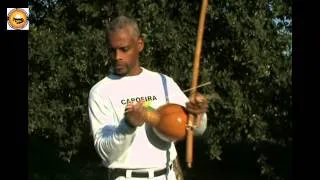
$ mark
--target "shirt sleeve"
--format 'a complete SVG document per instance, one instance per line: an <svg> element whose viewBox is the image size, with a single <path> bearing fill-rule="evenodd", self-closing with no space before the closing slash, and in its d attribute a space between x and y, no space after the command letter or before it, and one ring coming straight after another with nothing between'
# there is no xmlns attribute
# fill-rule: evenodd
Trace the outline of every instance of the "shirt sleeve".
<svg viewBox="0 0 320 180"><path fill-rule="evenodd" d="M128 125L124 119L119 121L116 116L112 109L110 101L106 98L101 98L99 94L90 91L88 102L89 119L92 133L94 141L94 146L97 152L101 158L109 164L116 160L124 154L133 141L135 136L135 132L136 128L133 128Z"/></svg>
<svg viewBox="0 0 320 180"><path fill-rule="evenodd" d="M171 103L175 103L180 105L184 107L186 107L186 103L190 100L189 99L184 93L181 89L173 79L167 77L168 81L168 84L169 100ZM207 115L205 112L202 117L202 119L199 126L198 127L194 129L194 134L195 136L199 136L203 134L205 131L207 127Z"/></svg>

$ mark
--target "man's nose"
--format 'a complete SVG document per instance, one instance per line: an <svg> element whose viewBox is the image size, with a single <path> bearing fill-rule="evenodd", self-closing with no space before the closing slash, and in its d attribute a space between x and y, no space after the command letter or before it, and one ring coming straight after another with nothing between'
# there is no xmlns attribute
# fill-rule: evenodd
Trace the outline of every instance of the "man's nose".
<svg viewBox="0 0 320 180"><path fill-rule="evenodd" d="M115 50L114 54L115 60L120 61L118 60L122 60L122 54L120 50Z"/></svg>

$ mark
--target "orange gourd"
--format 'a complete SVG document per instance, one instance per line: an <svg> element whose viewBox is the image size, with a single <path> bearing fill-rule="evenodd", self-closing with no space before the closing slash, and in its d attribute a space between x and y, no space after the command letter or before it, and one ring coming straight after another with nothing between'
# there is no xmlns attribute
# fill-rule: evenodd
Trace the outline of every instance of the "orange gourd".
<svg viewBox="0 0 320 180"><path fill-rule="evenodd" d="M169 103L159 107L156 111L148 111L148 121L156 130L169 139L173 141L177 141L182 140L186 137L186 128L188 115L185 108L182 106L177 104L171 103Z"/></svg>

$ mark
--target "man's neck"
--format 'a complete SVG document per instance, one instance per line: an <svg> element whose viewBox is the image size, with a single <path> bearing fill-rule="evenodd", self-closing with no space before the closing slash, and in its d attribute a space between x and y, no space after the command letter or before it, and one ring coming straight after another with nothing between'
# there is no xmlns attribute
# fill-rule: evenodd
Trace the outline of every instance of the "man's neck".
<svg viewBox="0 0 320 180"><path fill-rule="evenodd" d="M118 75L120 74L112 73L120 77L129 77L136 76L142 73L143 70L142 67L139 66L138 68L131 70L131 72L127 74L123 75Z"/></svg>
<svg viewBox="0 0 320 180"><path fill-rule="evenodd" d="M126 76L135 76L141 74L142 70L143 71L141 67L139 65L139 67L135 69L129 74Z"/></svg>

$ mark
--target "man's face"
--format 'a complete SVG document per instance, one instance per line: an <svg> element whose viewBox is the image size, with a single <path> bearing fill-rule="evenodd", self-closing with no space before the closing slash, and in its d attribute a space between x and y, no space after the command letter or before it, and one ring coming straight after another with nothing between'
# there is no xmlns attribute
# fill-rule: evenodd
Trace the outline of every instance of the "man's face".
<svg viewBox="0 0 320 180"><path fill-rule="evenodd" d="M118 31L112 32L109 35L109 43L113 61L112 62L115 74L122 76L135 75L139 74L140 70L139 59L139 53L143 50L144 44L142 38L136 37L131 27L128 26Z"/></svg>

